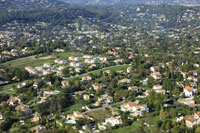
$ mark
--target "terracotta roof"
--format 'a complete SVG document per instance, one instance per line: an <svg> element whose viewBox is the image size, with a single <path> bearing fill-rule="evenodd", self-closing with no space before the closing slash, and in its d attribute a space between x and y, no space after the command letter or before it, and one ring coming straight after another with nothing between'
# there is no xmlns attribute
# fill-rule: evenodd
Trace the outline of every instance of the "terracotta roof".
<svg viewBox="0 0 200 133"><path fill-rule="evenodd" d="M130 107L138 105L134 102L129 102L127 103Z"/></svg>
<svg viewBox="0 0 200 133"><path fill-rule="evenodd" d="M184 119L188 121L193 122L197 119L193 117L195 116L185 116Z"/></svg>
<svg viewBox="0 0 200 133"><path fill-rule="evenodd" d="M200 115L200 112L197 112L194 114L199 115Z"/></svg>
<svg viewBox="0 0 200 133"><path fill-rule="evenodd" d="M194 89L190 87L186 87L185 89L184 87L184 90L191 91Z"/></svg>

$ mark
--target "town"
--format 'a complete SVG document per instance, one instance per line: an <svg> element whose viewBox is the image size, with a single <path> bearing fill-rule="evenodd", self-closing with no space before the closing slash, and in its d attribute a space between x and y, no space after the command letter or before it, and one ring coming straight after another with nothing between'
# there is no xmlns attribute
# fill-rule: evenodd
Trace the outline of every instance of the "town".
<svg viewBox="0 0 200 133"><path fill-rule="evenodd" d="M89 6L77 6L69 5L63 2L40 1L38 5L38 0L31 0L32 4L15 0L9 3L5 1L0 1L0 6L5 6L1 9L6 14L10 14L9 18L0 21L0 132L58 132L81 133L141 133L145 132L158 133L162 132L177 133L189 132L196 133L200 132L200 89L199 85L200 77L200 39L199 32L200 8L196 6L160 5L131 5ZM53 18L46 20L45 15L49 13L47 16ZM32 19L29 18L30 12L33 16ZM15 7L13 3L21 6ZM65 10L67 14L61 15Z"/></svg>

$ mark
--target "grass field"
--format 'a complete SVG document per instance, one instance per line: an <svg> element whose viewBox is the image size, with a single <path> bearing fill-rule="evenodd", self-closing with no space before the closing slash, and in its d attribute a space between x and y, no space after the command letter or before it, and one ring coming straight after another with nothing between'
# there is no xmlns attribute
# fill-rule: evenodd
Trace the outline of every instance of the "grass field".
<svg viewBox="0 0 200 133"><path fill-rule="evenodd" d="M113 131L115 133L131 133L137 130L141 125L142 124L137 121L135 121L135 123L134 121L132 125L119 128ZM154 119L153 117L151 123L154 124L158 121L159 121L159 116L155 116ZM143 118L141 120L145 121L149 118Z"/></svg>
<svg viewBox="0 0 200 133"><path fill-rule="evenodd" d="M71 81L76 78L81 78L90 74L99 75L102 70L103 72L109 70L118 71L124 69L126 69L130 66L127 64L124 65L121 65L113 66L101 69L89 72L81 75L69 78L66 79L70 81Z"/></svg>
<svg viewBox="0 0 200 133"><path fill-rule="evenodd" d="M79 111L81 107L79 104L75 104L65 109L64 110L65 113L72 113L74 111Z"/></svg>
<svg viewBox="0 0 200 133"><path fill-rule="evenodd" d="M71 52L69 53L54 53L51 55L45 57L41 57L37 58L35 56L31 56L18 59L10 61L0 64L0 67L11 68L21 68L21 69L27 66L31 66L35 67L36 66L40 66L44 64L42 63L48 62L52 62L56 59L66 59L64 60L68 59L69 56L82 56L82 54L80 53L75 53Z"/></svg>
<svg viewBox="0 0 200 133"><path fill-rule="evenodd" d="M98 110L87 113L87 115L91 116L93 118L98 121L103 121L107 118L111 117L112 115L110 112L104 109L99 109L101 110Z"/></svg>

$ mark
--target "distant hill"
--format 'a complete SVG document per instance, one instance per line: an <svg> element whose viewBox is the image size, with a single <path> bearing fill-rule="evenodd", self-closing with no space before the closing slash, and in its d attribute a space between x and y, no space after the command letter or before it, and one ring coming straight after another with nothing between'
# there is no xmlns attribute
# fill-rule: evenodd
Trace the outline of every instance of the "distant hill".
<svg viewBox="0 0 200 133"><path fill-rule="evenodd" d="M52 8L50 9L54 8L65 7L69 5L69 4L66 3L61 1L55 0L0 0L0 9L13 10L20 10L33 9L37 9Z"/></svg>
<svg viewBox="0 0 200 133"><path fill-rule="evenodd" d="M67 3L78 4L93 5L97 4L104 5L110 5L124 3L142 4L162 4L183 5L200 5L200 0L60 0L63 1Z"/></svg>

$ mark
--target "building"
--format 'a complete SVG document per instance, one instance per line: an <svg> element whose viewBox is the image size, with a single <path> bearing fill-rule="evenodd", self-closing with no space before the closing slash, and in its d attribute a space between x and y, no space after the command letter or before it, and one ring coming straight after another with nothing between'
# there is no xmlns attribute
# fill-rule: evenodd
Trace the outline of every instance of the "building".
<svg viewBox="0 0 200 133"><path fill-rule="evenodd" d="M17 104L21 103L20 97L21 98L20 96L11 96L7 102L9 106L10 105L13 106Z"/></svg>
<svg viewBox="0 0 200 133"><path fill-rule="evenodd" d="M61 60L57 59L54 61L54 63L59 64L65 64L68 63L64 60Z"/></svg>
<svg viewBox="0 0 200 133"><path fill-rule="evenodd" d="M151 73L151 77L153 77L153 79L158 80L162 79L161 78L161 74L158 72L153 72L155 73Z"/></svg>
<svg viewBox="0 0 200 133"><path fill-rule="evenodd" d="M90 95L86 94L84 94L83 97L83 99L87 101L90 100Z"/></svg>
<svg viewBox="0 0 200 133"><path fill-rule="evenodd" d="M95 83L93 84L92 85L92 86L95 91L99 91L98 90L103 88L103 85L99 83Z"/></svg>
<svg viewBox="0 0 200 133"><path fill-rule="evenodd" d="M71 55L68 59L72 61L81 61L81 58L72 56Z"/></svg>
<svg viewBox="0 0 200 133"><path fill-rule="evenodd" d="M186 87L185 89L184 87L184 93L186 97L190 97L194 96L194 89L190 87Z"/></svg>
<svg viewBox="0 0 200 133"><path fill-rule="evenodd" d="M69 86L69 82L65 80L66 81L61 81L62 87L66 87Z"/></svg>
<svg viewBox="0 0 200 133"><path fill-rule="evenodd" d="M104 125L111 125L113 128L113 126L122 124L122 121L120 117L111 117L106 119L105 120Z"/></svg>
<svg viewBox="0 0 200 133"><path fill-rule="evenodd" d="M35 133L39 133L43 132L46 128L46 127L42 125L40 125L30 128L30 131Z"/></svg>
<svg viewBox="0 0 200 133"><path fill-rule="evenodd" d="M153 88L155 90L162 89L162 86L160 85L154 85Z"/></svg>
<svg viewBox="0 0 200 133"><path fill-rule="evenodd" d="M67 67L63 65L61 66L60 67L59 65L58 70L61 70L59 71L66 69Z"/></svg>
<svg viewBox="0 0 200 133"><path fill-rule="evenodd" d="M84 55L83 58L90 59L94 58L93 57L92 55Z"/></svg>
<svg viewBox="0 0 200 133"><path fill-rule="evenodd" d="M130 112L131 115L136 116L144 116L142 115L146 112L149 112L149 107L148 109L147 105L138 105L138 103L136 102L127 102L129 103L125 103L121 105L121 111L126 112Z"/></svg>
<svg viewBox="0 0 200 133"><path fill-rule="evenodd" d="M137 86L130 86L129 85L128 90L137 91L138 93L139 89Z"/></svg>
<svg viewBox="0 0 200 133"><path fill-rule="evenodd" d="M51 68L52 66L53 65L49 63L45 63L44 62L43 67Z"/></svg>
<svg viewBox="0 0 200 133"><path fill-rule="evenodd" d="M126 78L125 79L119 80L118 83L131 83L131 80Z"/></svg>
<svg viewBox="0 0 200 133"><path fill-rule="evenodd" d="M27 116L31 115L33 111L34 110L30 109L28 105L26 105L22 104L17 106L16 105L15 110L20 111L21 111Z"/></svg>
<svg viewBox="0 0 200 133"><path fill-rule="evenodd" d="M152 66L151 68L150 66L150 71L154 72L158 72L160 69L160 67L158 66Z"/></svg>

